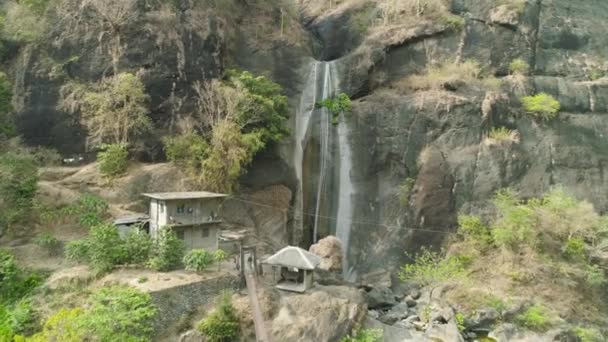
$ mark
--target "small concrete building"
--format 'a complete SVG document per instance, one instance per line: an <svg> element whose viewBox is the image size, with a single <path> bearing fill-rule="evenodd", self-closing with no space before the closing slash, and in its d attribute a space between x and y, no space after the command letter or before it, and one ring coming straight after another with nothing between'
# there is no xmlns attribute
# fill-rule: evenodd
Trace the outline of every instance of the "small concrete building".
<svg viewBox="0 0 608 342"><path fill-rule="evenodd" d="M280 278L276 285L278 289L289 291L302 293L313 287L313 275L314 271L321 262L321 258L316 255L298 247L288 246L263 261L263 263L273 266L274 271L276 272L276 268L280 268Z"/></svg>
<svg viewBox="0 0 608 342"><path fill-rule="evenodd" d="M156 239L161 228L166 227L174 229L178 237L184 241L186 248L191 249L197 249L201 248L212 251L218 249L218 239L221 221L218 217L219 208L223 200L228 195L201 191L202 192L186 192L154 193L142 194L150 200L150 235Z"/></svg>

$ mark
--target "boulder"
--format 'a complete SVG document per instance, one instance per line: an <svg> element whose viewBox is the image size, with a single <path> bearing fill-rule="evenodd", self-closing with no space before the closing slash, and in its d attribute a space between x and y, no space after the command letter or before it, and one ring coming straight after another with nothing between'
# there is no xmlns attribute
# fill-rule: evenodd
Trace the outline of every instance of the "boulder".
<svg viewBox="0 0 608 342"><path fill-rule="evenodd" d="M500 317L500 313L496 309L492 308L483 308L475 311L467 320L467 326L474 329L481 328L490 328Z"/></svg>
<svg viewBox="0 0 608 342"><path fill-rule="evenodd" d="M208 340L197 330L193 329L188 331L181 334L179 338L179 342L204 342Z"/></svg>
<svg viewBox="0 0 608 342"><path fill-rule="evenodd" d="M386 287L375 287L366 293L366 298L368 305L370 309L381 309L394 306L397 304L395 296L390 288Z"/></svg>
<svg viewBox="0 0 608 342"><path fill-rule="evenodd" d="M425 332L425 336L432 341L459 342L464 342L464 339L460 333L458 328L454 320L450 320L447 324L440 324L434 323L429 326Z"/></svg>
<svg viewBox="0 0 608 342"><path fill-rule="evenodd" d="M342 245L341 241L334 236L328 236L320 240L315 244L310 247L309 251L317 255L322 258L321 264L317 267L322 270L329 271L342 272L342 264L343 252Z"/></svg>
<svg viewBox="0 0 608 342"><path fill-rule="evenodd" d="M509 26L514 27L518 25L519 19L519 14L516 10L512 8L507 5L501 5L491 10L489 15L490 19L490 22L501 25Z"/></svg>
<svg viewBox="0 0 608 342"><path fill-rule="evenodd" d="M383 331L383 342L419 342L426 341L423 333L415 329L411 329L405 326L399 325L394 325L392 326L384 324L377 320L368 317L364 324L364 328L369 329L375 329Z"/></svg>
<svg viewBox="0 0 608 342"><path fill-rule="evenodd" d="M278 313L272 322L272 333L274 341L337 341L344 336L351 333L356 327L361 325L367 313L367 309L364 298L359 290L350 287L334 286L317 286L313 292L296 295L283 296Z"/></svg>
<svg viewBox="0 0 608 342"><path fill-rule="evenodd" d="M241 296L237 297L233 299L233 304L240 323L241 335L248 340L255 341L255 330L250 300L249 296ZM258 299L264 320L270 320L275 316L279 309L280 302L281 302L280 294L276 289L261 287L258 292Z"/></svg>
<svg viewBox="0 0 608 342"><path fill-rule="evenodd" d="M395 306L389 311L379 316L378 320L385 324L392 325L399 321L404 319L412 315L406 303L400 303Z"/></svg>

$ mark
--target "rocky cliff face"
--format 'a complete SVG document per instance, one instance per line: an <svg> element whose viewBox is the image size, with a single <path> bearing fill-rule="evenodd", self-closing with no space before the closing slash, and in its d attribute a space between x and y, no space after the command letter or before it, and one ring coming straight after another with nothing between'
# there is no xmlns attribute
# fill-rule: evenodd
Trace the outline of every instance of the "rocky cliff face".
<svg viewBox="0 0 608 342"><path fill-rule="evenodd" d="M604 174L608 153L604 135L608 125L603 97L608 85L603 77L606 66L600 59L607 51L605 30L601 23L608 13L608 5L600 0L574 4L569 1L526 1L521 13L489 1L452 1L451 11L465 18L463 30L449 29L437 23L422 22L417 25L400 27L368 37L362 44L341 52L338 62L349 79L350 94L358 97L351 123L354 166L351 176L356 180L356 206L352 242L349 252L362 272L384 264L394 266L400 261L404 249L414 248L423 243L437 243L455 227L457 212L485 214L490 209L489 200L499 188L510 187L527 197L538 196L554 186L561 185L576 195L589 200L603 213L608 209L605 193L608 187ZM438 96L429 92L407 90L400 81L409 75L420 72L432 62L475 59L499 77L501 84L499 91L458 85ZM562 110L558 118L550 122L538 122L524 114L519 101L520 97L541 92L551 94L561 102ZM487 139L489 129L501 126L515 129L520 133L517 141L495 144ZM508 65L518 57L531 65L531 76L519 81L508 75ZM408 177L415 180L407 205L400 205L400 186ZM315 20L321 33L331 15ZM344 17L358 12L341 11Z"/></svg>
<svg viewBox="0 0 608 342"><path fill-rule="evenodd" d="M603 213L608 209L608 183L603 172L608 159L607 139L608 81L603 77L608 67L602 60L608 53L608 33L604 23L608 13L608 3L602 0L527 0L522 8L512 8L499 1L475 0L451 0L450 12L465 19L461 28L436 20L411 20L379 30L374 23L379 11L373 1L338 1L335 9L324 8L325 2L312 0L298 1L302 27L289 23L287 36L277 36L281 10L277 5L263 10L252 1L235 2L237 10L232 16L219 16L213 9L185 0L174 10L160 5L138 5L136 15L121 29L123 53L116 62L102 47L106 42L100 27L78 27L69 37L63 21L56 21L48 40L22 47L11 60L20 130L28 142L53 145L68 153L83 150L83 132L76 122L58 106L62 87L68 80L93 81L113 72L113 67L140 73L152 98L152 114L157 130L147 145L158 151L158 136L171 129L174 118L192 109L192 83L218 75L230 64L270 76L285 87L295 112L312 58L336 61L342 88L355 98L353 114L347 119L353 158L350 176L355 183L353 229L347 253L360 274L382 265L389 271L402 262L403 251L426 243L439 243L453 229L458 212L487 213L489 198L501 187L511 187L526 196L537 196L557 184L590 201ZM435 62L474 59L501 80L499 90L456 83L439 95L403 87L403 80ZM294 166L290 164L293 141L286 141L258 158L243 182L253 189L284 184L295 194ZM520 96L546 92L560 100L563 109L558 118L547 123L533 120L521 111ZM519 131L519 140L496 144L486 139L490 128L501 126ZM531 66L530 76L518 79L507 75L510 62L519 57ZM280 241L295 244L303 243L313 227L303 227L304 231L281 230ZM404 204L400 188L408 177L414 182ZM250 26L254 18L266 18L268 25Z"/></svg>

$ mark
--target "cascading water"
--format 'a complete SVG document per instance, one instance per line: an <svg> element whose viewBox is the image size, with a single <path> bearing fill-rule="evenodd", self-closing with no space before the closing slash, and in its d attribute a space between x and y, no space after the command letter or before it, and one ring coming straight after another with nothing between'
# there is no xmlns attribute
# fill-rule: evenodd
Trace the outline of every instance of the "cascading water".
<svg viewBox="0 0 608 342"><path fill-rule="evenodd" d="M296 199L296 209L295 222L301 232L306 220L304 216L311 216L308 222L312 227L312 243L317 241L321 231L334 233L342 242L344 254L344 275L347 279L352 278L353 273L347 257L352 225L353 209L352 200L354 188L351 178L352 154L348 140L349 134L348 126L342 117L338 126L331 125L332 115L327 108L317 108L317 102L334 97L339 93L339 77L335 62L313 62L310 67L296 120L294 163L299 183L299 187ZM315 166L305 164L305 153L312 148L316 149L314 155L319 157L314 162ZM313 127L319 131L312 132ZM316 186L306 186L312 183ZM314 140L317 144L310 144Z"/></svg>
<svg viewBox="0 0 608 342"><path fill-rule="evenodd" d="M316 243L318 238L319 224L321 220L321 208L323 204L321 200L326 189L326 182L328 175L328 167L327 167L329 155L330 129L330 114L327 108L323 108L319 111L321 112L320 123L320 159L319 178L317 186L317 201L315 209L315 215L313 235L313 242ZM334 89L332 82L332 70L335 69L333 63L324 63L324 76L321 101L327 99L334 95L333 91Z"/></svg>

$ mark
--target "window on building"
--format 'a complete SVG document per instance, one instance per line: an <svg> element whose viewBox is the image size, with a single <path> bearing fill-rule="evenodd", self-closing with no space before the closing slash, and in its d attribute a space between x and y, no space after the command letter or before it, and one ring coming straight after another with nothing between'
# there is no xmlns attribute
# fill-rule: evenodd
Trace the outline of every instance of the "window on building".
<svg viewBox="0 0 608 342"><path fill-rule="evenodd" d="M159 203L160 211L162 214L164 211L164 203L160 202L162 203Z"/></svg>
<svg viewBox="0 0 608 342"><path fill-rule="evenodd" d="M185 212L185 205L181 204L183 205L178 205L177 209L177 213L180 214Z"/></svg>
<svg viewBox="0 0 608 342"><path fill-rule="evenodd" d="M210 232L209 228L202 228L202 237L205 238L209 237L210 236Z"/></svg>
<svg viewBox="0 0 608 342"><path fill-rule="evenodd" d="M177 230L176 232L176 236L181 240L185 240L185 234L184 230Z"/></svg>

